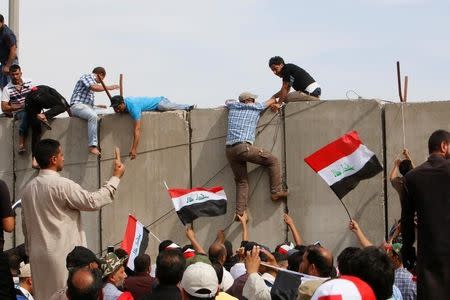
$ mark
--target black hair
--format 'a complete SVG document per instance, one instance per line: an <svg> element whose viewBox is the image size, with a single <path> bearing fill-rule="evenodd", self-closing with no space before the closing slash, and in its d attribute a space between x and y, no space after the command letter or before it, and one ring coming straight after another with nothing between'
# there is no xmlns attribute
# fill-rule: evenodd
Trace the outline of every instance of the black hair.
<svg viewBox="0 0 450 300"><path fill-rule="evenodd" d="M67 280L67 295L69 299L74 300L97 300L103 285L101 270L97 269L76 268L69 271L69 276ZM87 286L78 286L77 282L74 282L74 276L79 272L87 272L91 275L93 279L91 284Z"/></svg>
<svg viewBox="0 0 450 300"><path fill-rule="evenodd" d="M399 165L399 171L402 176L405 176L408 172L412 170L413 168L411 160L407 159L403 160L402 160Z"/></svg>
<svg viewBox="0 0 450 300"><path fill-rule="evenodd" d="M429 154L430 154L436 151L439 151L442 142L450 142L450 134L448 131L441 129L434 131L429 138L428 142L428 146Z"/></svg>
<svg viewBox="0 0 450 300"><path fill-rule="evenodd" d="M209 248L208 251L208 255L211 262L219 262L221 258L221 257L225 257L226 260L227 251L224 245L220 243L221 247L217 249L214 249L213 245L217 245L217 243L213 243Z"/></svg>
<svg viewBox="0 0 450 300"><path fill-rule="evenodd" d="M225 240L224 243L225 248L227 253L227 262L233 255L233 249L232 244L229 240Z"/></svg>
<svg viewBox="0 0 450 300"><path fill-rule="evenodd" d="M348 247L344 249L343 249L337 258L337 263L340 275L347 275L351 274L350 267L350 263L351 259L355 257L362 249L357 247Z"/></svg>
<svg viewBox="0 0 450 300"><path fill-rule="evenodd" d="M282 254L278 252L273 252L272 254L274 257L277 263L279 263L283 261L287 261L288 259L288 258L287 254Z"/></svg>
<svg viewBox="0 0 450 300"><path fill-rule="evenodd" d="M56 140L52 139L44 139L40 141L39 141L36 146L34 155L37 162L42 169L48 168L50 164L50 159L54 156L56 156L59 152L60 143Z"/></svg>
<svg viewBox="0 0 450 300"><path fill-rule="evenodd" d="M299 267L302 261L303 255L305 251L306 250L300 251L300 250L288 256L288 270L299 272Z"/></svg>
<svg viewBox="0 0 450 300"><path fill-rule="evenodd" d="M4 17L1 13L0 16L0 23L4 23Z"/></svg>
<svg viewBox="0 0 450 300"><path fill-rule="evenodd" d="M391 260L384 251L374 246L370 246L363 249L350 260L350 267L351 275L358 277L371 286L375 294L377 299L387 299L391 297L393 293L394 275L394 269Z"/></svg>
<svg viewBox="0 0 450 300"><path fill-rule="evenodd" d="M128 254L124 249L120 248L117 248L114 250L114 254L120 259L124 258L128 256Z"/></svg>
<svg viewBox="0 0 450 300"><path fill-rule="evenodd" d="M320 277L330 277L332 273L333 269L333 259L331 259L331 265L327 258L323 255L323 251L321 251L321 247L313 245L314 246L309 246L306 251L307 253L307 259L310 264L314 264L318 272Z"/></svg>
<svg viewBox="0 0 450 300"><path fill-rule="evenodd" d="M186 261L181 252L181 251L174 249L168 249L170 250L165 250L159 253L156 263L156 277L161 285L175 285L181 281L184 272Z"/></svg>
<svg viewBox="0 0 450 300"><path fill-rule="evenodd" d="M212 266L214 269L216 273L218 280L219 286L222 283L224 271L223 273L223 267L220 263L216 262L212 262Z"/></svg>
<svg viewBox="0 0 450 300"><path fill-rule="evenodd" d="M19 70L20 72L21 68L18 64L14 64L10 66L10 70L11 74L13 72L15 72Z"/></svg>
<svg viewBox="0 0 450 300"><path fill-rule="evenodd" d="M93 73L98 75L102 75L105 76L106 74L106 72L104 68L99 66L100 67L95 67L92 72Z"/></svg>
<svg viewBox="0 0 450 300"><path fill-rule="evenodd" d="M285 64L285 63L282 57L278 56L275 56L269 59L269 67L273 65L278 65Z"/></svg>
<svg viewBox="0 0 450 300"><path fill-rule="evenodd" d="M138 273L146 272L149 268L151 264L151 259L149 255L145 254L140 254L142 255L138 255L134 260L135 272L140 272Z"/></svg>

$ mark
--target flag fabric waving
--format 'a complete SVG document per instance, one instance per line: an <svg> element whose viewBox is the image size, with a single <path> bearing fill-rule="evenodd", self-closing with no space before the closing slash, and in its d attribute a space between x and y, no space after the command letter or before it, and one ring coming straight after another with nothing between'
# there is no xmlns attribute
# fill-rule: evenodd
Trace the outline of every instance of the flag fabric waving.
<svg viewBox="0 0 450 300"><path fill-rule="evenodd" d="M149 230L144 227L133 215L129 215L125 235L120 247L128 253L128 260L127 267L134 271L134 259L139 255L144 254L147 248L149 241Z"/></svg>
<svg viewBox="0 0 450 300"><path fill-rule="evenodd" d="M180 219L184 225L191 222L197 218L203 216L218 216L226 213L227 205L227 198L223 188L224 187L218 186L217 187L207 188L179 189L172 188L168 189L169 194L176 211Z"/></svg>
<svg viewBox="0 0 450 300"><path fill-rule="evenodd" d="M361 141L356 131L350 131L334 141L304 159L309 166L322 177L340 199L341 199L349 192L356 187L361 180L370 178L382 171L382 167L375 154L366 147Z"/></svg>

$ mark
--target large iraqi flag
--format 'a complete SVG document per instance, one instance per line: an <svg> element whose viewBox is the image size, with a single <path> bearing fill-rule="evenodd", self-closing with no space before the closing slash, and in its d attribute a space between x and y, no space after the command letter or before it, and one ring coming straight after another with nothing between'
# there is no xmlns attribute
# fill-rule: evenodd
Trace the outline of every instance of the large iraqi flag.
<svg viewBox="0 0 450 300"><path fill-rule="evenodd" d="M225 214L227 209L227 198L222 186L215 186L217 187L205 188L182 189L170 188L168 191L175 209L180 219L184 225L191 222L197 218L203 216L217 216Z"/></svg>
<svg viewBox="0 0 450 300"><path fill-rule="evenodd" d="M122 242L120 247L128 253L128 260L127 267L134 271L134 259L139 255L144 254L148 246L149 240L149 230L144 227L133 215L129 215L126 229L124 238Z"/></svg>
<svg viewBox="0 0 450 300"><path fill-rule="evenodd" d="M342 136L304 159L309 166L322 177L340 199L357 186L360 181L366 179L370 178L382 171L382 167L375 154L366 147L361 141L356 131L350 131Z"/></svg>

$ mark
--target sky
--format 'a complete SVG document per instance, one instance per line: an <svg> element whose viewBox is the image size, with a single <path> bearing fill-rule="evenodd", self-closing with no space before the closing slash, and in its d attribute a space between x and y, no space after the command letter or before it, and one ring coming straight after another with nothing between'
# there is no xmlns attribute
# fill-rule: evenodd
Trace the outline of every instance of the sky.
<svg viewBox="0 0 450 300"><path fill-rule="evenodd" d="M35 83L53 86L69 100L76 82L82 74L90 73L95 66L105 66L107 73L106 84L118 83L119 74L124 73L124 96L165 96L175 102L197 104L199 108L221 106L226 99L235 98L243 91L250 91L260 96L257 100L264 101L281 88L281 80L272 73L267 64L270 57L278 55L308 71L322 87L322 100L346 99L346 92L352 89L364 98L398 101L396 62L400 60L402 75L409 75L408 101L448 100L450 75L448 68L450 64L450 1L403 0L279 1L260 0L136 1L97 0L83 1L20 0L19 60L25 78L32 78ZM97 104L105 104L109 101L104 93L96 93ZM0 13L7 16L8 0L0 0Z"/></svg>

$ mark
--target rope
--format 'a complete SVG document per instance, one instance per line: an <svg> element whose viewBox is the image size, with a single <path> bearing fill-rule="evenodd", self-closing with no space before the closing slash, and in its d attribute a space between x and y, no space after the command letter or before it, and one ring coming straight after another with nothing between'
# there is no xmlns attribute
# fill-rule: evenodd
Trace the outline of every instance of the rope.
<svg viewBox="0 0 450 300"><path fill-rule="evenodd" d="M405 128L404 109L404 102L401 102L401 110L402 126L403 142L403 149L407 148L406 147L406 143Z"/></svg>

